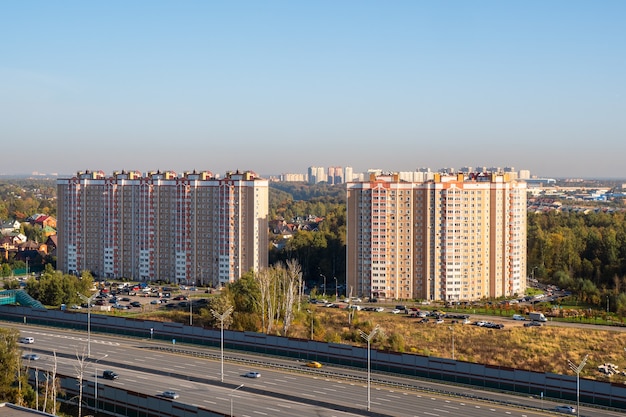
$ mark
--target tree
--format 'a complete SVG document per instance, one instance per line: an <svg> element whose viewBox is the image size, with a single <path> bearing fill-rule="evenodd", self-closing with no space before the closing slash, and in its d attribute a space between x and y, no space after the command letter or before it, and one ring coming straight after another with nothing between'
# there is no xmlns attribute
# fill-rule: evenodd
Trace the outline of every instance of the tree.
<svg viewBox="0 0 626 417"><path fill-rule="evenodd" d="M289 260L286 264L286 268L283 269L283 273L280 275L282 278L283 300L283 309L284 313L283 326L283 336L287 336L293 317L294 310L294 303L299 290L301 286L302 274L300 265L294 260Z"/></svg>
<svg viewBox="0 0 626 417"><path fill-rule="evenodd" d="M21 362L21 351L18 344L19 334L18 329L0 328L0 402L10 402L19 405L27 405L25 399L28 392L33 390L27 385L27 374Z"/></svg>

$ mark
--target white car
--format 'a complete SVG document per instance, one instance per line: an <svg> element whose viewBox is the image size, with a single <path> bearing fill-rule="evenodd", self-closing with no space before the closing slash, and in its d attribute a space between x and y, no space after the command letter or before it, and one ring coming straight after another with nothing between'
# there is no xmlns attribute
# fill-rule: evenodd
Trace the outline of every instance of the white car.
<svg viewBox="0 0 626 417"><path fill-rule="evenodd" d="M564 405L559 406L555 407L555 411L568 414L576 414L576 408L572 406Z"/></svg>
<svg viewBox="0 0 626 417"><path fill-rule="evenodd" d="M36 354L31 353L29 354L24 354L22 357L22 358L30 361L30 360L35 361L35 360L39 360L39 356Z"/></svg>
<svg viewBox="0 0 626 417"><path fill-rule="evenodd" d="M382 307L376 307L375 310L377 312L383 312L385 309Z"/></svg>
<svg viewBox="0 0 626 417"><path fill-rule="evenodd" d="M251 371L244 374L244 377L251 378L260 378L261 376L262 375L258 372Z"/></svg>
<svg viewBox="0 0 626 417"><path fill-rule="evenodd" d="M402 312L402 311L398 309L395 309L391 310L391 313L394 314L398 314Z"/></svg>
<svg viewBox="0 0 626 417"><path fill-rule="evenodd" d="M19 338L19 343L29 344L33 344L34 342L34 338L32 337L23 337Z"/></svg>
<svg viewBox="0 0 626 417"><path fill-rule="evenodd" d="M160 395L163 397L171 399L177 399L179 398L179 394L174 391L165 391Z"/></svg>

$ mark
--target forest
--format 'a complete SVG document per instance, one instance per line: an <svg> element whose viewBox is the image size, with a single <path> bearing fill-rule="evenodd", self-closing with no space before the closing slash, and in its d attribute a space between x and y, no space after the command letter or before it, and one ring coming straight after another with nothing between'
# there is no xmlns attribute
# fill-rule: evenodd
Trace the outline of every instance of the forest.
<svg viewBox="0 0 626 417"><path fill-rule="evenodd" d="M608 304L612 311L616 311L622 314L626 312L626 252L626 225L623 212L608 213L592 211L588 213L569 213L551 212L540 214L528 214L527 230L528 258L528 273L544 282L555 284L562 288L571 290L581 302L597 306Z"/></svg>

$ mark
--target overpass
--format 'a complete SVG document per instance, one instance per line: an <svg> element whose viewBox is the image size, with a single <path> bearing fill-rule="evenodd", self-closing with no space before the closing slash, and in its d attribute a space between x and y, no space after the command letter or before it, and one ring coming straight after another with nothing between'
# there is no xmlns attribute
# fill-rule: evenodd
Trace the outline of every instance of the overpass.
<svg viewBox="0 0 626 417"><path fill-rule="evenodd" d="M26 307L30 307L36 309L46 309L45 306L22 290L5 290L0 292L0 305L11 305L18 304Z"/></svg>

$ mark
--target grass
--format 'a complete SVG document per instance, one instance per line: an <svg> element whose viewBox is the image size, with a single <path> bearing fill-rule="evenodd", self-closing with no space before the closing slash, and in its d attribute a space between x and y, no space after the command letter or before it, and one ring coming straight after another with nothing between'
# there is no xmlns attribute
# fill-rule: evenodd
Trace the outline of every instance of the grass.
<svg viewBox="0 0 626 417"><path fill-rule="evenodd" d="M447 320L444 324L419 324L417 319L401 315L360 311L353 312L351 316L343 309L310 306L314 316L314 339L320 341L366 346L366 341L361 338L359 330L368 333L378 324L382 330L372 341L372 349L390 350L427 356L452 358L452 337L454 337L454 354L455 360L558 374L572 374L567 362L580 363L585 355L589 355L587 364L581 373L581 377L612 382L626 383L626 375L605 376L596 369L603 363L613 363L621 369L626 368L626 333L620 328L608 328L600 330L551 325L527 328L509 318L518 311L511 309L475 309L463 310L469 314L491 314L498 321L505 324L505 329L489 329L471 325L453 324ZM189 323L189 312L160 309L152 312L134 313L133 317L153 320ZM309 316L305 309L296 315L289 333L289 337L309 339L311 332ZM194 325L208 325L209 315L194 309ZM581 318L580 322L600 323L599 319Z"/></svg>
<svg viewBox="0 0 626 417"><path fill-rule="evenodd" d="M341 342L365 346L365 341L353 335L359 331L369 332L377 323L385 335L376 337L371 348L389 349L395 344L391 341L402 340L402 349L392 349L427 356L452 357L452 337L454 337L454 355L456 360L544 372L563 374L571 373L567 360L578 363L589 353L589 358L586 366L581 373L581 377L614 382L626 382L626 377L621 375L606 376L597 371L597 366L608 362L618 365L620 370L626 366L626 333L617 329L595 330L553 326L531 327L527 328L507 318L498 321L505 323L505 329L489 329L471 325L453 324L447 321L443 324L419 324L417 319L385 313L357 312L348 324L348 313L339 309L318 308L313 312L320 324L314 327L314 339L337 342L336 334L341 335ZM291 337L310 338L310 332L306 316L301 316L290 333Z"/></svg>

